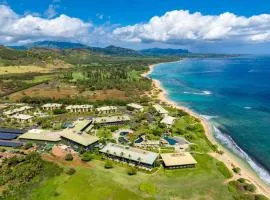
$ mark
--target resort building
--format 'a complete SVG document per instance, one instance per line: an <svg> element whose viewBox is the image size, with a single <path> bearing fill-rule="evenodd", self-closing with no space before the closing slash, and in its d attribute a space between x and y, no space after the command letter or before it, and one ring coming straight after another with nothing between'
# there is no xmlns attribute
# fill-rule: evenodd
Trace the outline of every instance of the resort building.
<svg viewBox="0 0 270 200"><path fill-rule="evenodd" d="M81 147L88 150L92 149L97 145L98 145L99 138L95 136L94 136L84 133L81 134L75 133L71 130L65 130L61 132L60 135L64 140L66 140L69 145L71 145L76 148L80 148Z"/></svg>
<svg viewBox="0 0 270 200"><path fill-rule="evenodd" d="M130 117L127 115L120 115L122 116L118 116L102 117L94 118L94 122L95 124L108 125L117 125L125 123L129 121L130 121Z"/></svg>
<svg viewBox="0 0 270 200"><path fill-rule="evenodd" d="M118 144L108 143L104 148L99 151L103 153L113 159L125 162L143 167L149 169L153 168L158 157L158 154L153 152L147 151L140 149L122 145Z"/></svg>
<svg viewBox="0 0 270 200"><path fill-rule="evenodd" d="M129 103L131 104L127 104L127 108L128 107L141 112L144 110L144 107L138 104L134 103Z"/></svg>
<svg viewBox="0 0 270 200"><path fill-rule="evenodd" d="M164 124L168 127L172 126L174 123L176 118L174 117L172 117L168 115L164 116L164 118L159 122L163 124Z"/></svg>
<svg viewBox="0 0 270 200"><path fill-rule="evenodd" d="M54 103L46 103L48 104L44 104L42 107L42 109L47 110L51 110L60 109L62 106L62 104Z"/></svg>
<svg viewBox="0 0 270 200"><path fill-rule="evenodd" d="M56 143L60 141L61 139L59 132L54 132L46 130L40 129L33 129L23 134L18 137L20 140L27 141L43 142Z"/></svg>
<svg viewBox="0 0 270 200"><path fill-rule="evenodd" d="M92 111L93 107L92 105L70 105L66 107L66 110L70 112L88 112Z"/></svg>
<svg viewBox="0 0 270 200"><path fill-rule="evenodd" d="M32 120L33 116L29 115L21 114L16 114L11 116L10 117L10 118L15 120L19 122L26 123L32 122Z"/></svg>
<svg viewBox="0 0 270 200"><path fill-rule="evenodd" d="M190 153L186 152L183 152L179 153L165 153L161 154L161 157L163 161L164 167L168 169L186 168L190 168L195 167L197 163L196 161Z"/></svg>
<svg viewBox="0 0 270 200"><path fill-rule="evenodd" d="M91 119L85 119L81 120L78 120L73 123L73 127L71 128L70 128L73 132L78 134L85 133L89 132L92 128L93 126L92 122L93 124L93 120Z"/></svg>
<svg viewBox="0 0 270 200"><path fill-rule="evenodd" d="M161 105L158 104L154 104L153 106L158 113L164 116L168 115L168 111L164 109Z"/></svg>
<svg viewBox="0 0 270 200"><path fill-rule="evenodd" d="M96 109L99 114L113 113L117 111L117 107L115 106L102 106L104 107L100 107Z"/></svg>
<svg viewBox="0 0 270 200"><path fill-rule="evenodd" d="M11 115L23 113L31 109L33 109L33 107L29 106L22 106L22 107L11 110L10 110L3 112L3 114L8 116Z"/></svg>

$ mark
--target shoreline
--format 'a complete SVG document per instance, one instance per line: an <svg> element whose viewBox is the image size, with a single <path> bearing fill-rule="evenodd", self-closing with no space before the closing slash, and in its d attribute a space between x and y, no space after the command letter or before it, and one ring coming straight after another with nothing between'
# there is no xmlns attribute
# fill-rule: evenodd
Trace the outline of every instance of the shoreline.
<svg viewBox="0 0 270 200"><path fill-rule="evenodd" d="M257 193L262 194L269 198L270 198L270 188L257 174L249 165L235 155L219 143L214 136L211 125L207 120L197 113L188 108L184 106L179 105L175 102L169 99L167 92L163 87L160 81L155 79L151 79L155 88L159 89L161 91L158 95L159 100L166 103L171 106L184 111L193 116L199 119L204 128L206 136L211 143L218 146L220 150L224 152L222 155L214 152L210 153L210 155L218 160L223 162L228 168L232 172L233 176L230 180L235 180L241 177L247 179L257 187ZM158 64L154 64L149 66L149 70L142 75L143 77L147 77L152 73L154 69ZM232 171L232 166L239 167L241 170L240 174L237 174Z"/></svg>

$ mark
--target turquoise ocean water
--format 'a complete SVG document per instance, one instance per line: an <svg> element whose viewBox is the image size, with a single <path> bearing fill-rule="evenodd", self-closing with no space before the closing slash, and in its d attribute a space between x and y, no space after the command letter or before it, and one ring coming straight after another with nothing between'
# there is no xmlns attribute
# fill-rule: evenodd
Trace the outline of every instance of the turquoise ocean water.
<svg viewBox="0 0 270 200"><path fill-rule="evenodd" d="M177 103L188 107L195 111L210 121L214 128L214 133L219 142L221 143L247 162L257 173L263 179L270 185L270 87L270 56L245 56L241 57L213 59L209 58L203 59L186 59L178 62L161 64L155 67L153 72L149 75L151 78L159 80L168 93L168 97Z"/></svg>

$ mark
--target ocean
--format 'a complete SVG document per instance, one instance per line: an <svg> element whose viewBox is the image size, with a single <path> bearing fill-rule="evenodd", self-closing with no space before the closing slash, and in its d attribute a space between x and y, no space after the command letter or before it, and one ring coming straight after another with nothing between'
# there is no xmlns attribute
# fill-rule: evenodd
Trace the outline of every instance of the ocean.
<svg viewBox="0 0 270 200"><path fill-rule="evenodd" d="M270 85L270 56L240 56L242 57L224 58L185 59L178 62L160 64L155 67L153 72L148 77L159 80L164 88L168 93L168 98L179 104L188 107L204 117L212 124L216 139L223 145L247 162L266 183L270 184Z"/></svg>

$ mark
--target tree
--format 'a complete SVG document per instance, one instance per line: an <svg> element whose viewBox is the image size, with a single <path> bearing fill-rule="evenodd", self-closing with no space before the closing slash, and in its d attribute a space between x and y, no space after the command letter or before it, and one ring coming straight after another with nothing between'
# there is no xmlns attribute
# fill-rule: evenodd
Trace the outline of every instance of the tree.
<svg viewBox="0 0 270 200"><path fill-rule="evenodd" d="M84 152L81 157L81 160L86 162L91 161L93 157L92 156L89 152Z"/></svg>
<svg viewBox="0 0 270 200"><path fill-rule="evenodd" d="M76 172L77 171L73 168L69 168L66 172L66 174L71 175L75 174Z"/></svg>
<svg viewBox="0 0 270 200"><path fill-rule="evenodd" d="M73 157L71 153L67 153L69 154L66 154L65 159L67 161L72 161L73 159Z"/></svg>
<svg viewBox="0 0 270 200"><path fill-rule="evenodd" d="M131 175L136 175L137 174L137 170L134 168L129 168L127 171L128 175L133 176Z"/></svg>
<svg viewBox="0 0 270 200"><path fill-rule="evenodd" d="M108 160L105 162L104 168L106 169L110 169L113 168L113 164L112 161Z"/></svg>
<svg viewBox="0 0 270 200"><path fill-rule="evenodd" d="M24 149L27 150L31 148L32 146L33 148L33 144L31 142L27 142L24 146Z"/></svg>

